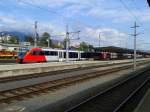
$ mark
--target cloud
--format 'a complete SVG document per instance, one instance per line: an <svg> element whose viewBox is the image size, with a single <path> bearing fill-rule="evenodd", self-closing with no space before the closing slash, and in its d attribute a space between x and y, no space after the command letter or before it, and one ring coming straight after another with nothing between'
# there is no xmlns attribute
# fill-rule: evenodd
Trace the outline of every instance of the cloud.
<svg viewBox="0 0 150 112"><path fill-rule="evenodd" d="M127 34L116 29L112 28L96 28L86 27L83 32L83 34L81 34L81 37L86 37L83 40L87 42L96 46L98 46L99 38L99 34L100 32L100 37L101 45L104 46L118 46L122 45L120 46L125 47L127 36Z"/></svg>
<svg viewBox="0 0 150 112"><path fill-rule="evenodd" d="M69 23L70 28L71 27L79 21L82 23L83 22L86 24L91 24L88 26L89 25L79 25L79 28L71 29L72 28L69 29L74 31L78 30L82 30L81 31L80 35L81 39L80 41L85 41L90 43L96 46L98 45L98 35L100 31L101 33L101 42L103 46L109 45L124 46L124 44L126 40L127 34L122 31L127 31L129 27L125 28L121 27L124 25L132 25L128 22L134 21L135 19L118 1L110 0L55 0L9 0L8 4L4 4L5 0L2 0L3 3L1 3L9 8L9 5L13 11L11 11L11 9L9 14L7 9L6 13L5 10L1 9L0 14L0 21L1 25L0 30L17 30L27 32L34 32L34 21L38 19L38 32L41 34L46 31L52 34L64 34L65 32L65 27L66 23ZM129 7L133 13L137 16L139 20L147 24L150 20L150 13L149 9L144 8L142 9L142 13L140 13L131 6L129 6ZM45 10L53 11L57 13L56 14L48 13L46 12L49 12ZM101 26L103 23L103 27L98 27L99 23ZM26 4L22 2L26 2L31 4ZM71 43L75 43L74 41ZM111 24L114 23L116 24Z"/></svg>
<svg viewBox="0 0 150 112"><path fill-rule="evenodd" d="M80 18L85 16L90 17L94 19L96 18L101 19L108 19L109 22L110 18L112 22L115 23L125 23L133 21L135 19L128 10L124 8L120 2L114 2L114 0L109 0L109 2L109 6L107 3L108 1L104 0L79 0L43 0L19 0L17 1L21 1L17 3L24 5L25 7L29 6L33 7L30 4L31 4L36 7L37 6L41 8L46 9L54 13L56 13L56 15L62 16L65 18L65 22L66 21L70 20L67 18L76 18L76 16L80 17ZM150 21L150 17L149 10L142 9L142 14L143 15L139 14L139 11L134 9L135 8L131 8L131 12L136 15L139 20L145 22ZM25 4L25 3L29 3L29 4ZM144 18L143 16L144 14Z"/></svg>
<svg viewBox="0 0 150 112"><path fill-rule="evenodd" d="M73 0L69 1L71 0L43 0L45 1L41 0L18 0L19 3L23 5L27 5L31 4L37 6L51 8L61 7L67 4L73 3L77 3L80 1Z"/></svg>
<svg viewBox="0 0 150 112"><path fill-rule="evenodd" d="M36 22L32 19L26 19L20 20L19 18L15 18L10 16L0 16L0 22L1 24L0 31L17 31L30 33L34 33L34 22ZM38 25L38 31L40 35L44 32L48 32L50 33L54 31L52 30L56 28L56 26L46 22L39 22Z"/></svg>

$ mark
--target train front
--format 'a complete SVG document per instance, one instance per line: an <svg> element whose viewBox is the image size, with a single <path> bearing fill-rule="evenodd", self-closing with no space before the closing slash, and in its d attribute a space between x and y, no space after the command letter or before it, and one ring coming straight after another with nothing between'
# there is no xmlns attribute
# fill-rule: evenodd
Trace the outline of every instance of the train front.
<svg viewBox="0 0 150 112"><path fill-rule="evenodd" d="M20 52L19 54L18 52L18 56L16 62L17 63L23 63L24 58L26 54L26 52Z"/></svg>

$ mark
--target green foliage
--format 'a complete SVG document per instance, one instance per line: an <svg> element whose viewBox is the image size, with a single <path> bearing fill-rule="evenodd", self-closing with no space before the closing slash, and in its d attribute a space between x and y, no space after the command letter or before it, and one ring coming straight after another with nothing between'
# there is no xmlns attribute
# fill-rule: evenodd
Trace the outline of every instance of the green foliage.
<svg viewBox="0 0 150 112"><path fill-rule="evenodd" d="M55 45L54 43L52 47L55 48L62 48L62 45L60 43L56 43Z"/></svg>
<svg viewBox="0 0 150 112"><path fill-rule="evenodd" d="M81 42L80 45L80 47L76 49L83 51L90 52L88 51L93 51L93 47L94 49L93 45L91 45L85 42Z"/></svg>
<svg viewBox="0 0 150 112"><path fill-rule="evenodd" d="M9 40L8 41L9 44L19 44L19 38L16 36L11 36Z"/></svg>
<svg viewBox="0 0 150 112"><path fill-rule="evenodd" d="M31 36L25 36L25 40L26 42L30 42L32 46L34 43L34 38Z"/></svg>
<svg viewBox="0 0 150 112"><path fill-rule="evenodd" d="M46 47L48 46L48 40L51 48L52 46L52 42L50 38L50 34L48 32L44 32L40 40L40 45Z"/></svg>

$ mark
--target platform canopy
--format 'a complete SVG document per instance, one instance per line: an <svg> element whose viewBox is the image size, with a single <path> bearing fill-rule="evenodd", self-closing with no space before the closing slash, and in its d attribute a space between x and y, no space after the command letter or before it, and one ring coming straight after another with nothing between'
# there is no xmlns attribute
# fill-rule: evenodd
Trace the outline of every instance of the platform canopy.
<svg viewBox="0 0 150 112"><path fill-rule="evenodd" d="M111 46L107 46L109 47L105 47L97 48L99 47L95 48L94 47L95 52L104 52L117 53L129 53L133 54L134 52L134 50L132 49L123 48L119 47ZM145 52L143 51L137 50L137 54L146 54L150 55L150 53L149 52Z"/></svg>

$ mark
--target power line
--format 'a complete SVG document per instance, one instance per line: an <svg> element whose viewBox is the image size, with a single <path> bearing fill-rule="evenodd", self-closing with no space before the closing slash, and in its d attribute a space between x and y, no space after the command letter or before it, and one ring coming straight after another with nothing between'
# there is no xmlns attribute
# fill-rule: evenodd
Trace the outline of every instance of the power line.
<svg viewBox="0 0 150 112"><path fill-rule="evenodd" d="M135 0L131 0L133 3L136 9L137 10L141 13L139 14L142 14L143 17L142 11L141 8L140 8L136 5L136 1Z"/></svg>
<svg viewBox="0 0 150 112"><path fill-rule="evenodd" d="M141 22L138 18L128 7L124 2L123 0L119 0L122 4L127 11L128 9L128 11L135 19L137 21L143 26L143 22ZM143 19L144 15L142 13L142 11L136 4L135 0L130 0L133 2L134 6L136 9L140 14L141 15L143 16L141 16ZM146 28L142 30L144 30L144 33L145 31L149 31L150 28Z"/></svg>
<svg viewBox="0 0 150 112"><path fill-rule="evenodd" d="M30 6L33 7L43 10L56 14L58 14L58 12L53 11L39 6L35 5L31 4L33 3L26 2L23 0L17 0L17 1Z"/></svg>
<svg viewBox="0 0 150 112"><path fill-rule="evenodd" d="M128 7L124 2L123 0L119 0L127 11L134 17L136 21L138 21L143 27L143 24L138 18ZM137 10L139 10L142 14L142 10L140 10L137 6L135 6ZM149 30L149 28L142 29L144 30L144 32ZM134 2L135 5L135 1L134 0L130 0Z"/></svg>
<svg viewBox="0 0 150 112"><path fill-rule="evenodd" d="M138 20L137 16L132 12L124 2L125 1L119 0L124 7L135 19L136 20Z"/></svg>
<svg viewBox="0 0 150 112"><path fill-rule="evenodd" d="M33 3L26 2L23 0L17 0L17 1L30 6L33 7L43 10L43 11L47 11L47 12L55 14L61 16L64 21L66 17L62 14L56 11L53 11L49 9L45 8L35 5L31 4ZM70 18L70 20L74 21L78 21L76 19L72 18Z"/></svg>
<svg viewBox="0 0 150 112"><path fill-rule="evenodd" d="M128 7L124 2L123 0L119 0L124 7L130 14L131 15L135 18L136 22L137 20L142 26L143 24L138 18Z"/></svg>
<svg viewBox="0 0 150 112"><path fill-rule="evenodd" d="M130 0L133 2L134 6L141 16L142 19L145 15L142 14L143 12L140 7L139 8L136 4L136 1L134 0ZM143 32L148 31L150 30L150 28L149 28L142 29L145 31ZM142 25L143 25L143 24L142 23Z"/></svg>
<svg viewBox="0 0 150 112"><path fill-rule="evenodd" d="M134 5L135 9L138 11L141 16L139 17L143 18L144 16L142 13L142 11L136 4L135 0L131 0ZM144 24L142 23L141 23L142 25Z"/></svg>

